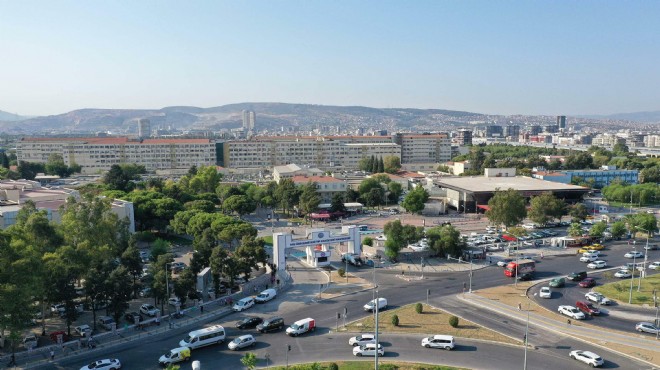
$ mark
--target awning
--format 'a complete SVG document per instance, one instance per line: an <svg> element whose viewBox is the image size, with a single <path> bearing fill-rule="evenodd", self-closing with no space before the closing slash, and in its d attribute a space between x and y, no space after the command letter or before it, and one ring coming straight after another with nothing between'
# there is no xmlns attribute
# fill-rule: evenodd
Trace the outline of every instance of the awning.
<svg viewBox="0 0 660 370"><path fill-rule="evenodd" d="M482 209L486 211L490 210L490 207L487 205L478 205L477 207L480 209Z"/></svg>
<svg viewBox="0 0 660 370"><path fill-rule="evenodd" d="M314 213L310 214L310 217L314 219L328 219L332 216L329 214L319 214Z"/></svg>

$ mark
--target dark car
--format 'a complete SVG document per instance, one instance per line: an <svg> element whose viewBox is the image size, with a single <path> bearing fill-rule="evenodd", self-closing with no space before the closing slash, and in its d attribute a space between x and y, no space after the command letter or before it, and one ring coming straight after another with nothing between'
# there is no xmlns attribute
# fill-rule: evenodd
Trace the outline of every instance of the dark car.
<svg viewBox="0 0 660 370"><path fill-rule="evenodd" d="M567 276L568 279L574 281L581 281L586 278L587 278L587 272L585 271L581 271L577 272L573 272Z"/></svg>
<svg viewBox="0 0 660 370"><path fill-rule="evenodd" d="M592 287L596 285L596 281L592 278L584 278L579 284L579 286L584 288L588 288Z"/></svg>
<svg viewBox="0 0 660 370"><path fill-rule="evenodd" d="M129 312L124 315L124 318L127 322L132 324L137 322L141 322L143 319L141 314L137 312Z"/></svg>
<svg viewBox="0 0 660 370"><path fill-rule="evenodd" d="M600 314L600 312L598 308L594 307L592 303L583 301L579 301L577 302L576 303L576 308L577 308L584 313L589 315L596 316Z"/></svg>
<svg viewBox="0 0 660 370"><path fill-rule="evenodd" d="M248 317L242 320L241 320L236 323L236 328L241 329L248 329L257 327L257 326L263 322L263 319L259 317Z"/></svg>
<svg viewBox="0 0 660 370"><path fill-rule="evenodd" d="M263 321L261 324L257 325L256 329L260 332L263 333L273 331L280 330L284 328L284 322L283 318L279 317L273 317L275 318L270 318Z"/></svg>
<svg viewBox="0 0 660 370"><path fill-rule="evenodd" d="M529 273L529 272L518 276L517 279L520 281L529 281L534 279L534 277L533 273Z"/></svg>
<svg viewBox="0 0 660 370"><path fill-rule="evenodd" d="M551 280L549 284L550 287L557 288L564 287L565 283L565 279L563 278L555 278Z"/></svg>

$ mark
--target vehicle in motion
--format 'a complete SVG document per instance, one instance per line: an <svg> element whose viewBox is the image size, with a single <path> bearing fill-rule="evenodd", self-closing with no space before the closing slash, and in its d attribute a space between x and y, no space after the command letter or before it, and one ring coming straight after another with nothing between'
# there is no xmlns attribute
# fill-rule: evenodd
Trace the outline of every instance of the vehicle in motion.
<svg viewBox="0 0 660 370"><path fill-rule="evenodd" d="M144 314L148 316L153 317L157 316L158 313L160 313L160 310L151 304L142 304L140 308L140 313Z"/></svg>
<svg viewBox="0 0 660 370"><path fill-rule="evenodd" d="M654 261L656 262L652 262L648 267L653 270L659 270L660 268L660 261Z"/></svg>
<svg viewBox="0 0 660 370"><path fill-rule="evenodd" d="M231 350L236 350L248 347L251 347L256 345L256 341L254 337L252 335L249 334L240 336L229 342L228 347Z"/></svg>
<svg viewBox="0 0 660 370"><path fill-rule="evenodd" d="M586 253L581 257L579 258L580 262L588 263L589 262L593 262L597 260L599 256L588 253Z"/></svg>
<svg viewBox="0 0 660 370"><path fill-rule="evenodd" d="M244 310L248 309L254 306L255 302L254 298L252 297L246 297L236 302L236 304L231 308L236 312L240 312Z"/></svg>
<svg viewBox="0 0 660 370"><path fill-rule="evenodd" d="M167 353L159 358L159 363L163 366L167 366L167 365L190 360L191 352L190 348L186 347L178 347L180 348L175 348L171 350Z"/></svg>
<svg viewBox="0 0 660 370"><path fill-rule="evenodd" d="M660 328L655 326L653 323L647 322L640 322L636 324L635 329L640 332L644 332L653 334L657 334L660 329Z"/></svg>
<svg viewBox="0 0 660 370"><path fill-rule="evenodd" d="M241 320L236 323L236 328L241 329L248 329L255 328L264 321L263 320L263 319L259 317L248 317Z"/></svg>
<svg viewBox="0 0 660 370"><path fill-rule="evenodd" d="M292 336L298 336L315 330L316 325L315 324L315 320L311 318L307 318L305 319L299 320L293 323L290 327L286 329L286 334Z"/></svg>
<svg viewBox="0 0 660 370"><path fill-rule="evenodd" d="M611 305L612 301L604 296L603 294L596 292L592 291L585 294L585 298L589 301L600 304L601 305Z"/></svg>
<svg viewBox="0 0 660 370"><path fill-rule="evenodd" d="M565 285L565 278L553 278L549 283L549 287L553 288L557 288L564 287Z"/></svg>
<svg viewBox="0 0 660 370"><path fill-rule="evenodd" d="M184 347L188 347L194 349L209 345L222 343L225 339L225 332L224 328L220 325L215 325L203 329L192 331L189 333L187 338L180 341L178 346Z"/></svg>
<svg viewBox="0 0 660 370"><path fill-rule="evenodd" d="M585 271L580 271L576 272L573 272L568 275L567 278L572 281L581 281L586 278L587 278L587 272Z"/></svg>
<svg viewBox="0 0 660 370"><path fill-rule="evenodd" d="M510 258L506 258L497 262L497 266L502 267L506 267L508 263L514 261L514 260Z"/></svg>
<svg viewBox="0 0 660 370"><path fill-rule="evenodd" d="M614 274L615 277L620 278L630 278L632 275L630 271L629 270L621 269Z"/></svg>
<svg viewBox="0 0 660 370"><path fill-rule="evenodd" d="M373 312L376 308L380 311L385 310L387 307L388 303L386 298L381 297L370 301L366 303L363 307L365 311Z"/></svg>
<svg viewBox="0 0 660 370"><path fill-rule="evenodd" d="M596 281L592 278L585 278L581 282L580 281L578 285L583 288L588 288L592 287L596 285Z"/></svg>
<svg viewBox="0 0 660 370"><path fill-rule="evenodd" d="M116 370L121 369L122 365L118 359L102 359L104 360L99 360L89 364L80 368L80 370Z"/></svg>
<svg viewBox="0 0 660 370"><path fill-rule="evenodd" d="M625 255L624 253L624 258L630 258L628 259L639 258L643 258L644 256L644 254L639 251L633 251L629 252L628 251Z"/></svg>
<svg viewBox="0 0 660 370"><path fill-rule="evenodd" d="M528 259L522 259L524 260L513 261L508 263L504 271L505 276L513 277L527 273L533 273L535 270L535 261Z"/></svg>
<svg viewBox="0 0 660 370"><path fill-rule="evenodd" d="M583 312L572 306L566 305L562 305L558 307L558 311L559 313L569 317L577 320L581 320L585 319L585 316Z"/></svg>
<svg viewBox="0 0 660 370"><path fill-rule="evenodd" d="M284 322L283 318L279 317L273 317L265 320L255 328L261 333L265 333L280 330L284 328Z"/></svg>
<svg viewBox="0 0 660 370"><path fill-rule="evenodd" d="M542 298L551 298L552 294L550 287L542 287L539 292L539 297Z"/></svg>
<svg viewBox="0 0 660 370"><path fill-rule="evenodd" d="M363 334L358 336L350 338L349 341L349 345L354 346L361 346L372 343L375 343L375 338L374 334Z"/></svg>
<svg viewBox="0 0 660 370"><path fill-rule="evenodd" d="M526 273L524 273L517 276L517 279L520 281L530 281L534 279L534 274L530 272Z"/></svg>
<svg viewBox="0 0 660 370"><path fill-rule="evenodd" d="M576 308L577 308L584 313L588 315L595 316L601 315L600 314L600 312L598 308L594 307L592 303L584 301L580 301L576 302Z"/></svg>
<svg viewBox="0 0 660 370"><path fill-rule="evenodd" d="M378 357L384 356L384 350L381 344L371 343L370 344L366 344L362 346L357 346L353 348L353 354L358 357L365 356L380 356Z"/></svg>
<svg viewBox="0 0 660 370"><path fill-rule="evenodd" d="M602 260L597 260L592 262L587 265L587 268L592 269L598 269L607 267L607 265L606 261Z"/></svg>
<svg viewBox="0 0 660 370"><path fill-rule="evenodd" d="M436 335L422 339L421 345L426 348L439 348L447 350L452 350L455 346L454 337L449 335Z"/></svg>
<svg viewBox="0 0 660 370"><path fill-rule="evenodd" d="M589 351L584 351L576 350L570 352L569 355L570 358L583 362L593 367L601 367L604 363L603 359L598 355L594 353Z"/></svg>
<svg viewBox="0 0 660 370"><path fill-rule="evenodd" d="M256 303L264 303L269 301L275 298L277 294L277 290L270 288L272 289L267 289L263 291L258 295L255 298Z"/></svg>
<svg viewBox="0 0 660 370"><path fill-rule="evenodd" d="M354 266L358 267L363 266L364 262L360 256L361 255L355 254L345 253L341 255L341 259L342 263L346 263L346 262Z"/></svg>

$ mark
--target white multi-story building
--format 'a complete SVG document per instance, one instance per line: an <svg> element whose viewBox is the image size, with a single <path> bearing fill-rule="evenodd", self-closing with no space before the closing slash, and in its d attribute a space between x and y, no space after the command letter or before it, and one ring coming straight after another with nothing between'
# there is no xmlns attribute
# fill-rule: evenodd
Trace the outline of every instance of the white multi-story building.
<svg viewBox="0 0 660 370"><path fill-rule="evenodd" d="M97 138L23 138L17 144L17 160L22 161L41 163L46 163L51 154L61 154L66 165L79 164L83 173L95 173L108 170L112 165L128 163L142 165L149 171L168 169L184 169L193 166L210 166L216 164L216 144L208 139L155 139L131 140L125 137L101 137Z"/></svg>
<svg viewBox="0 0 660 370"><path fill-rule="evenodd" d="M648 135L644 137L644 145L647 147L660 147L660 135Z"/></svg>
<svg viewBox="0 0 660 370"><path fill-rule="evenodd" d="M293 183L297 186L302 186L310 182L316 184L317 192L321 199L321 203L331 203L334 194L343 194L347 188L346 182L330 176L308 176L301 175L292 177Z"/></svg>

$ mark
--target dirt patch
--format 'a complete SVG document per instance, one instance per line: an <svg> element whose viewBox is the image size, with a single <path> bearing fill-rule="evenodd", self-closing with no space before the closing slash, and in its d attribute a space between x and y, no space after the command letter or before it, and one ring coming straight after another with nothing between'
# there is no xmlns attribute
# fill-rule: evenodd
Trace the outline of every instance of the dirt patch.
<svg viewBox="0 0 660 370"><path fill-rule="evenodd" d="M379 313L379 324L380 332L407 333L419 333L425 335L443 334L466 338L488 340L514 344L520 344L520 342L491 330L487 329L467 320L459 319L459 324L456 329L449 325L449 319L452 315L445 311L427 305L423 305L423 312L419 315L415 310L415 305L409 305L393 310L387 310ZM375 326L373 316L363 320L357 321L347 325L347 330L359 332L369 332L373 331ZM392 323L392 316L397 315L399 319L399 325L395 327Z"/></svg>

